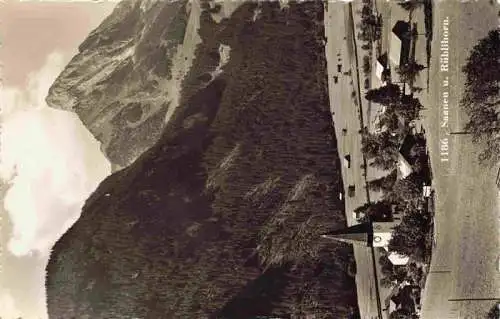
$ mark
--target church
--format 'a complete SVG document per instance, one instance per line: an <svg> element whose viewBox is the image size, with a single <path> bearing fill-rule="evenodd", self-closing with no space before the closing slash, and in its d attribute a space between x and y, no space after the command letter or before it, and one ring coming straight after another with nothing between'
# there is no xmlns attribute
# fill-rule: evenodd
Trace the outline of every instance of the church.
<svg viewBox="0 0 500 319"><path fill-rule="evenodd" d="M322 235L321 237L355 245L362 245L368 247L378 247L383 248L388 252L388 245L391 238L394 227L400 223L399 219L391 222L367 222L355 225L342 229L333 231ZM409 257L393 252L389 252L388 257L391 262L395 265L405 265L409 262Z"/></svg>

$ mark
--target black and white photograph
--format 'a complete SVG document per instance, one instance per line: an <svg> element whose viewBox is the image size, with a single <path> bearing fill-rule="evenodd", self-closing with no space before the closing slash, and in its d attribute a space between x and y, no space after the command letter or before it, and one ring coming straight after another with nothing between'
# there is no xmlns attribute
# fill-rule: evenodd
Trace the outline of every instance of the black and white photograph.
<svg viewBox="0 0 500 319"><path fill-rule="evenodd" d="M84 0L0 0L0 319L500 319L500 0Z"/></svg>

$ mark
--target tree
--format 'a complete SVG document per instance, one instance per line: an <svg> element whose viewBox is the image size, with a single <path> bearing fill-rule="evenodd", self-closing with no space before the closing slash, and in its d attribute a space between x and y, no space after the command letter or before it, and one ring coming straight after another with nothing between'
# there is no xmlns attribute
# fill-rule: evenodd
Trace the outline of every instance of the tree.
<svg viewBox="0 0 500 319"><path fill-rule="evenodd" d="M400 100L395 103L391 105L395 113L401 116L405 121L406 124L418 118L420 111L423 107L418 98L413 97L413 95L403 95Z"/></svg>
<svg viewBox="0 0 500 319"><path fill-rule="evenodd" d="M423 0L403 0L398 3L402 8L410 12L410 13L424 4Z"/></svg>
<svg viewBox="0 0 500 319"><path fill-rule="evenodd" d="M382 87L370 90L364 95L367 100L387 106L398 102L401 96L401 91L399 86L395 84L390 83Z"/></svg>
<svg viewBox="0 0 500 319"><path fill-rule="evenodd" d="M406 265L407 278L406 279L410 281L412 283L416 285L420 285L424 275L424 273L421 267L417 266L417 264L413 262L412 262Z"/></svg>
<svg viewBox="0 0 500 319"><path fill-rule="evenodd" d="M398 156L397 153L398 152L397 143L394 142L394 136L391 135L390 132L383 132L378 134L384 136L378 139L367 139L363 141L362 151L366 154L367 158L372 160L369 165L372 167L376 167L385 170L389 170L394 168L397 163Z"/></svg>
<svg viewBox="0 0 500 319"><path fill-rule="evenodd" d="M362 152L369 158L374 158L378 156L383 152L386 152L392 154L397 152L398 146L398 142L397 138L393 136L390 132L373 133L363 133L362 138Z"/></svg>
<svg viewBox="0 0 500 319"><path fill-rule="evenodd" d="M392 133L398 136L404 136L408 129L403 125L401 125L402 121L404 124L404 119L395 112L393 108L387 108L385 112L382 113L379 117L379 121L376 126L381 130L387 130Z"/></svg>
<svg viewBox="0 0 500 319"><path fill-rule="evenodd" d="M374 15L370 4L365 4L362 9L361 14L361 23L357 27L361 30L358 34L358 38L364 41L370 42L378 40L381 36L382 25L380 16Z"/></svg>
<svg viewBox="0 0 500 319"><path fill-rule="evenodd" d="M387 255L383 254L378 260L378 264L379 262L381 273L387 276L388 276L394 272L394 266L387 256Z"/></svg>
<svg viewBox="0 0 500 319"><path fill-rule="evenodd" d="M392 281L387 277L383 277L380 279L380 283L381 287L388 288L388 289L393 287L394 286L394 282Z"/></svg>
<svg viewBox="0 0 500 319"><path fill-rule="evenodd" d="M370 73L371 70L370 57L366 55L363 58L363 72L366 74Z"/></svg>
<svg viewBox="0 0 500 319"><path fill-rule="evenodd" d="M381 156L376 157L370 162L369 166L372 167L382 170L390 170L396 167L397 163L397 159L396 159L391 156L387 156L388 154L385 153L386 156Z"/></svg>
<svg viewBox="0 0 500 319"><path fill-rule="evenodd" d="M391 191L385 194L384 199L391 202L396 203L401 203L410 204L412 207L417 208L422 199L421 194L422 182L423 182L422 178L419 174L414 172L403 179L400 179L395 182L393 187Z"/></svg>
<svg viewBox="0 0 500 319"><path fill-rule="evenodd" d="M493 164L500 160L500 121L499 117L500 105L500 62L498 58L500 55L500 31L496 29L489 32L487 36L479 41L472 50L467 60L466 65L462 69L466 76L465 89L460 104L469 117L465 127L466 131L472 133L473 142L478 143L482 148L479 158L482 163L488 163Z"/></svg>
<svg viewBox="0 0 500 319"><path fill-rule="evenodd" d="M412 61L395 68L397 74L399 75L401 81L408 84L413 93L413 85L416 79L420 72L421 71L425 68L423 65L419 64L415 61Z"/></svg>
<svg viewBox="0 0 500 319"><path fill-rule="evenodd" d="M416 210L410 209L404 215L400 224L395 226L392 237L389 242L389 250L408 256L418 261L425 261L429 257L426 245L426 238L430 230L430 218L427 214L423 214Z"/></svg>
<svg viewBox="0 0 500 319"><path fill-rule="evenodd" d="M365 216L364 219L365 220L371 219L373 221L383 221L390 220L392 216L392 210L391 203L387 201L379 201L375 202L370 202L363 205L359 207L354 210L355 213L363 214Z"/></svg>
<svg viewBox="0 0 500 319"><path fill-rule="evenodd" d="M369 90L365 95L365 98L370 101L387 106L386 112L389 112L389 116L394 116L391 113L398 115L405 120L405 124L419 117L418 116L420 111L423 107L418 98L413 97L413 94L409 95L402 95L399 85L391 84L378 88ZM397 122L395 117L392 118L394 124Z"/></svg>
<svg viewBox="0 0 500 319"><path fill-rule="evenodd" d="M385 131L384 132L373 134L365 132L362 133L362 151L368 159L372 159L373 161L370 165L386 170L394 168L397 162L398 152L398 141L397 137L392 135L391 132Z"/></svg>
<svg viewBox="0 0 500 319"><path fill-rule="evenodd" d="M393 169L388 175L372 180L368 182L368 187L373 191L378 191L389 192L393 187L396 181L397 177L397 169Z"/></svg>
<svg viewBox="0 0 500 319"><path fill-rule="evenodd" d="M488 319L496 319L500 318L500 302L499 304L498 302L494 304L488 313L487 318Z"/></svg>
<svg viewBox="0 0 500 319"><path fill-rule="evenodd" d="M390 313L389 318L390 319L410 319L415 317L407 310L405 309L398 309Z"/></svg>

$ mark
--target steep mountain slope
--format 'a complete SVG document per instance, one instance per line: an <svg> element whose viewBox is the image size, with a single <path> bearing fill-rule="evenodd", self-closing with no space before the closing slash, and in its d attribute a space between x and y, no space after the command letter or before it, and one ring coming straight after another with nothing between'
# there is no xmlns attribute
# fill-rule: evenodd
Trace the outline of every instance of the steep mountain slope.
<svg viewBox="0 0 500 319"><path fill-rule="evenodd" d="M352 275L352 249L321 241L318 235L331 228L345 226L344 214L336 195L342 188L336 144L327 97L326 68L323 44L323 7L321 3L290 3L286 9L281 9L278 3L244 3L228 18L216 23L209 12L218 9L204 4L200 19L200 42L191 68L183 82L179 106L157 142L131 165L107 178L87 201L80 219L55 245L47 269L47 301L50 318L128 318L175 319L226 318L243 319L266 315L303 318L313 314L318 318L348 318L356 312L355 284Z"/></svg>
<svg viewBox="0 0 500 319"><path fill-rule="evenodd" d="M185 0L175 1L121 1L114 11L79 47L79 52L60 75L50 89L47 99L48 106L75 111L95 137L103 143L103 150L112 163L119 166L126 166L133 162L140 154L151 147L160 135L165 123L165 117L172 114L178 104L178 93L180 89L180 82L189 68L198 39L197 33L200 12L198 2L189 3Z"/></svg>

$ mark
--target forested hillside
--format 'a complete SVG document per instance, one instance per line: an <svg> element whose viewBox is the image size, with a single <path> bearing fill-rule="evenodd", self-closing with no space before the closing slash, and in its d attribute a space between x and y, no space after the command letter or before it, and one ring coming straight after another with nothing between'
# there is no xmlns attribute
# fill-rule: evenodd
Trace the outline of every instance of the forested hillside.
<svg viewBox="0 0 500 319"><path fill-rule="evenodd" d="M47 270L48 307L50 318L152 318L181 319L220 318L241 319L272 315L282 318L304 318L312 313L318 318L351 318L357 311L352 248L322 241L319 236L322 232L345 225L343 205L337 198L342 186L335 136L328 104L326 66L323 43L323 6L320 2L292 3L282 10L277 2L243 3L231 17L215 24L206 6L201 18L201 40L193 66L184 81L180 107L157 143L130 166L108 177L87 201L80 218L55 246ZM209 76L220 62L219 45L230 46L230 59L216 78Z"/></svg>

